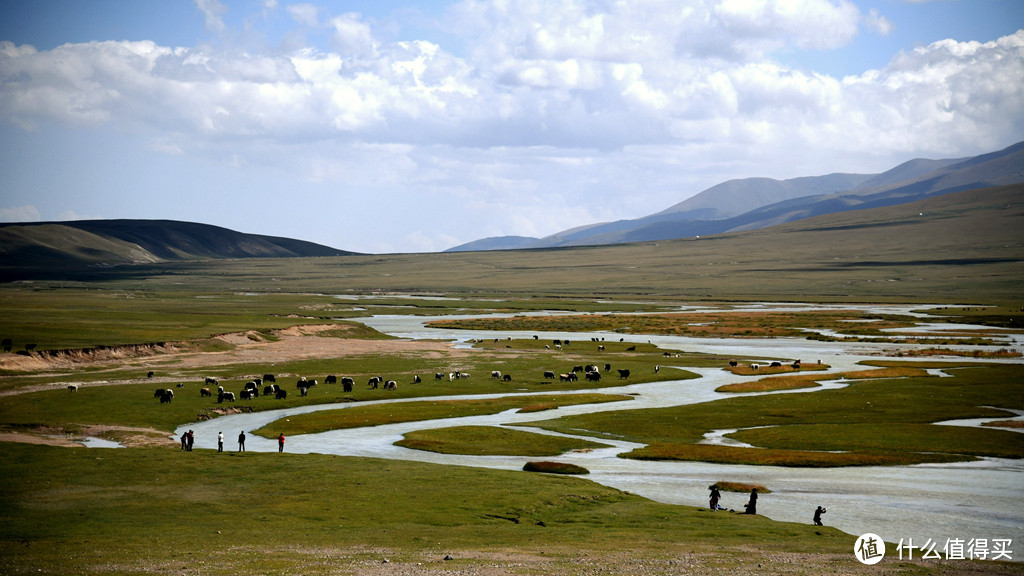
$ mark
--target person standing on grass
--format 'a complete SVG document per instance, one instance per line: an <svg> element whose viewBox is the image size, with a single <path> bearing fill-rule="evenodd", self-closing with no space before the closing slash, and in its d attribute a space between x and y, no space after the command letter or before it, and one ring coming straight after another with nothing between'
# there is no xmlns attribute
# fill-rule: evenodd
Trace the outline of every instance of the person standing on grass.
<svg viewBox="0 0 1024 576"><path fill-rule="evenodd" d="M245 451L245 441L246 437L244 431L243 431L239 434L238 438L239 452Z"/></svg>
<svg viewBox="0 0 1024 576"><path fill-rule="evenodd" d="M219 430L218 435L218 453L223 452L224 438L223 432Z"/></svg>
<svg viewBox="0 0 1024 576"><path fill-rule="evenodd" d="M756 514L756 506L758 494L757 488L752 488L749 500L745 507L746 507L745 514Z"/></svg>
<svg viewBox="0 0 1024 576"><path fill-rule="evenodd" d="M821 515L827 511L824 507L818 506L814 514L813 519L815 526L822 526Z"/></svg>
<svg viewBox="0 0 1024 576"><path fill-rule="evenodd" d="M181 437L181 447L180 451L185 451L187 447L188 437L188 433L184 432Z"/></svg>
<svg viewBox="0 0 1024 576"><path fill-rule="evenodd" d="M279 449L279 453L283 451L285 443L285 437L283 433L279 435L278 439Z"/></svg>
<svg viewBox="0 0 1024 576"><path fill-rule="evenodd" d="M187 451L192 451L194 444L194 432L190 429L187 434L188 438L187 443Z"/></svg>
<svg viewBox="0 0 1024 576"><path fill-rule="evenodd" d="M718 505L721 497L719 489L714 485L709 487L710 491L709 508L712 510L718 510Z"/></svg>

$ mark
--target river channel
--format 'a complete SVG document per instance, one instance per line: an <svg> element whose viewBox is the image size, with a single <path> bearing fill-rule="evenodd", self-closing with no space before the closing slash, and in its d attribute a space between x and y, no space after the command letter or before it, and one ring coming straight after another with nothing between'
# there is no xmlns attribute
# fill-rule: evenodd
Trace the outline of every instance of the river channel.
<svg viewBox="0 0 1024 576"><path fill-rule="evenodd" d="M709 484L722 480L763 484L772 491L758 500L758 512L772 519L810 524L816 506L827 507L824 522L855 536L871 531L892 543L912 538L916 546L931 540L940 552L948 540L1009 539L1013 560L1024 560L1024 551L1013 550L1024 543L1024 461L989 458L968 463L883 467L826 468L822 469L627 460L616 456L639 445L600 439L613 448L561 455L556 460L576 464L591 470L585 479L665 503L706 507ZM588 342L591 337L653 343L663 348L758 360L802 358L805 363L821 359L834 373L857 368L858 361L883 359L915 344L828 342L791 338L753 339L715 339L591 332L582 333L500 332L424 328L431 317L396 315L358 319L365 324L393 336L415 339L449 339L466 346L471 339L551 337ZM406 423L288 437L286 451L393 459L521 471L527 457L445 455L407 449L393 445L405 433L415 430L468 425L498 426L575 414L624 409L620 402L595 405L571 406L541 413L521 414L511 411L495 415ZM721 385L744 380L724 370L685 368L701 378L597 389L592 392L636 395L628 409L704 403L728 396L714 391ZM181 426L175 435L192 428L199 448L215 448L217 431L224 431L227 449L234 450L238 432L252 430L279 419L318 410L349 407L353 404L332 404L227 416ZM247 450L276 451L276 441L248 434ZM747 494L723 493L722 506L741 511ZM998 348L1023 349L1024 336L1007 334ZM815 306L751 305L751 311L828 308ZM909 313L910 307L873 306L867 309L882 313ZM844 384L838 381L813 390L786 393L812 393ZM708 442L728 442L719 435L708 438ZM952 425L978 425L973 421L948 423ZM669 358L662 370L674 369ZM936 330L949 329L947 325L935 325ZM1001 361L1024 363L1020 358ZM1006 419L1022 416L1008 412Z"/></svg>

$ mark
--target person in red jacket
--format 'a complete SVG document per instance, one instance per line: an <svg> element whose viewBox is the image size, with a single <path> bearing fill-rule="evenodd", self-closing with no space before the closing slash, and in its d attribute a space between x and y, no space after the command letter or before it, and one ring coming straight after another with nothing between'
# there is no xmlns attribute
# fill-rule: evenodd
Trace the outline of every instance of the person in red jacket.
<svg viewBox="0 0 1024 576"><path fill-rule="evenodd" d="M283 452L284 447L285 443L285 437L282 432L282 434L278 436L279 452Z"/></svg>

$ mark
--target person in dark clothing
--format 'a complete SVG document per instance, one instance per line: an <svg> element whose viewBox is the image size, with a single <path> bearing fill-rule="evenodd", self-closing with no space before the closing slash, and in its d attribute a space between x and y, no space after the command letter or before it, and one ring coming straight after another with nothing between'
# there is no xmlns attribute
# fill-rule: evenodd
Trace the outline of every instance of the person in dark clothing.
<svg viewBox="0 0 1024 576"><path fill-rule="evenodd" d="M714 485L708 487L710 490L709 507L712 510L719 510L719 502L721 497L719 489Z"/></svg>
<svg viewBox="0 0 1024 576"><path fill-rule="evenodd" d="M188 434L187 447L187 451L192 451L194 444L194 432L191 430L189 430L187 436Z"/></svg>
<svg viewBox="0 0 1024 576"><path fill-rule="evenodd" d="M238 438L239 452L244 451L245 451L245 441L246 437L244 431L243 431L239 434Z"/></svg>
<svg viewBox="0 0 1024 576"><path fill-rule="evenodd" d="M814 524L818 526L822 526L821 515L827 511L824 507L818 506L814 514L813 518Z"/></svg>
<svg viewBox="0 0 1024 576"><path fill-rule="evenodd" d="M753 488L751 492L750 497L748 502L745 506L746 509L745 514L756 514L756 506L758 494L757 488Z"/></svg>
<svg viewBox="0 0 1024 576"><path fill-rule="evenodd" d="M188 433L186 432L184 433L183 433L180 440L181 440L181 447L180 451L185 451L187 447L188 439Z"/></svg>

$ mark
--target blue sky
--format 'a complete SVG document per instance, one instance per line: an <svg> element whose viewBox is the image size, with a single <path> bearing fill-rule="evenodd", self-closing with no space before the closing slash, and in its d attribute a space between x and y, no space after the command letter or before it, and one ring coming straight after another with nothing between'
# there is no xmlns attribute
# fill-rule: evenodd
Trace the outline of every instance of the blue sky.
<svg viewBox="0 0 1024 576"><path fill-rule="evenodd" d="M786 178L837 172L878 172L915 157L959 157L997 150L1024 139L1024 2L997 0L633 0L516 0L313 2L204 0L165 2L54 0L0 1L0 221L42 221L93 218L175 219L209 223L247 232L293 237L366 253L437 251L485 236L552 234L569 227L655 213L724 180L755 176Z"/></svg>

